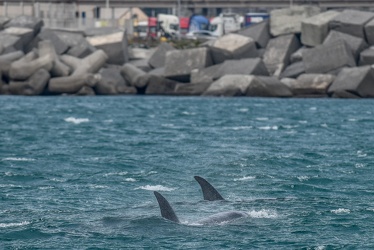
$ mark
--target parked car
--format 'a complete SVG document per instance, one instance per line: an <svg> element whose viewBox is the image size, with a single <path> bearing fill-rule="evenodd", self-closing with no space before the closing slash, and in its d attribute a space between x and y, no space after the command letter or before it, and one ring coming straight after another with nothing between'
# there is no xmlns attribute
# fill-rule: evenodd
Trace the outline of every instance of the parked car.
<svg viewBox="0 0 374 250"><path fill-rule="evenodd" d="M186 36L186 38L190 39L199 40L208 40L217 39L218 37L211 32L206 30L195 30L197 31L192 31L187 33Z"/></svg>

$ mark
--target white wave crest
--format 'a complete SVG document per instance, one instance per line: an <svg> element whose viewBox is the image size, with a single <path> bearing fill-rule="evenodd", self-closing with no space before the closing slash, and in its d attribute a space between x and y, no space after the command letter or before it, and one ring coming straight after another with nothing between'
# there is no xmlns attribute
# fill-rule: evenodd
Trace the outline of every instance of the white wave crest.
<svg viewBox="0 0 374 250"><path fill-rule="evenodd" d="M332 213L339 214L349 214L351 211L349 209L339 208L340 209L331 210Z"/></svg>
<svg viewBox="0 0 374 250"><path fill-rule="evenodd" d="M266 121L270 119L266 117L265 117L257 117L256 120L261 121Z"/></svg>
<svg viewBox="0 0 374 250"><path fill-rule="evenodd" d="M135 189L135 190L140 189L152 191L172 191L176 189L174 188L170 188L160 185L145 185L147 186L143 186L136 188Z"/></svg>
<svg viewBox="0 0 374 250"><path fill-rule="evenodd" d="M3 158L2 161L35 161L35 159L31 158L25 158L19 157L21 158L15 157L6 157L8 158Z"/></svg>
<svg viewBox="0 0 374 250"><path fill-rule="evenodd" d="M136 179L132 178L126 178L125 181L130 182L136 182Z"/></svg>
<svg viewBox="0 0 374 250"><path fill-rule="evenodd" d="M113 172L104 174L104 177L113 176L118 175L119 176L123 176L128 174L128 172L126 171L122 171L124 172Z"/></svg>
<svg viewBox="0 0 374 250"><path fill-rule="evenodd" d="M297 176L298 180L302 182L303 181L311 179L307 176L298 176L298 178Z"/></svg>
<svg viewBox="0 0 374 250"><path fill-rule="evenodd" d="M275 211L265 209L257 211L255 210L247 212L250 217L255 218L277 218L278 216L279 215Z"/></svg>
<svg viewBox="0 0 374 250"><path fill-rule="evenodd" d="M243 181L252 180L256 178L255 176L245 176L241 178L235 178L234 181Z"/></svg>
<svg viewBox="0 0 374 250"><path fill-rule="evenodd" d="M81 118L70 117L63 119L67 122L73 123L75 124L79 124L85 122L89 122L89 119L87 118Z"/></svg>
<svg viewBox="0 0 374 250"><path fill-rule="evenodd" d="M30 222L24 221L25 222L15 223L0 223L0 228L16 227L21 226L27 225L31 223Z"/></svg>
<svg viewBox="0 0 374 250"><path fill-rule="evenodd" d="M259 127L260 130L278 130L278 126L262 126L264 127Z"/></svg>

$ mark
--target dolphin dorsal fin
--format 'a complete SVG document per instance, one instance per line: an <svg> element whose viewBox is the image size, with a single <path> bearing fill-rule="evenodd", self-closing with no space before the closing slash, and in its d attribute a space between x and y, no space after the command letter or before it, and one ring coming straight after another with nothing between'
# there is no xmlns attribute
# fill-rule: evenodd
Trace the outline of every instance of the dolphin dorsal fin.
<svg viewBox="0 0 374 250"><path fill-rule="evenodd" d="M164 198L161 194L156 191L154 191L154 195L155 195L159 205L162 217L171 221L178 223L180 222L174 211L165 197Z"/></svg>
<svg viewBox="0 0 374 250"><path fill-rule="evenodd" d="M220 200L224 200L224 199L216 189L207 181L203 178L199 176L194 176L195 180L198 182L201 187L203 193L204 199L205 200L211 201Z"/></svg>

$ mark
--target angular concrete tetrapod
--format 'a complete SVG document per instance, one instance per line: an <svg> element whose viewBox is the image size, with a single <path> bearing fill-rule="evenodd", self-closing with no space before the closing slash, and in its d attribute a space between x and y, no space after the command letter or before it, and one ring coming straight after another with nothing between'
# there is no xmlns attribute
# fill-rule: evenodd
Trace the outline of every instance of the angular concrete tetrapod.
<svg viewBox="0 0 374 250"><path fill-rule="evenodd" d="M244 96L247 91L247 89L249 85L252 81L254 77L253 75L226 75L211 84L202 95L207 96Z"/></svg>
<svg viewBox="0 0 374 250"><path fill-rule="evenodd" d="M25 81L11 81L9 85L9 90L11 94L20 95L39 95L43 93L45 89L50 78L50 75L46 69L42 68L40 68L34 73L30 76L30 78Z"/></svg>
<svg viewBox="0 0 374 250"><path fill-rule="evenodd" d="M147 73L140 69L129 63L125 63L121 69L121 74L124 79L132 86L139 88L144 88L147 84L149 76Z"/></svg>
<svg viewBox="0 0 374 250"><path fill-rule="evenodd" d="M62 63L59 57L56 53L55 48L50 40L44 40L40 42L39 43L39 56L41 57L47 55L53 55L53 66L51 70L50 71L52 77L57 77L68 76L70 73L70 69L66 64Z"/></svg>
<svg viewBox="0 0 374 250"><path fill-rule="evenodd" d="M49 92L59 94L67 93L68 94L74 94L78 92L83 86L95 87L100 78L99 76L89 73L83 73L76 75L72 75L65 77L58 77L50 79L48 86L48 88Z"/></svg>
<svg viewBox="0 0 374 250"><path fill-rule="evenodd" d="M23 58L19 60L12 63L9 70L9 75L10 79L17 80L25 80L27 79L38 70L41 68L45 68L48 72L52 68L53 64L54 55L52 53L44 54L36 58L32 55L36 53L34 52L30 52Z"/></svg>

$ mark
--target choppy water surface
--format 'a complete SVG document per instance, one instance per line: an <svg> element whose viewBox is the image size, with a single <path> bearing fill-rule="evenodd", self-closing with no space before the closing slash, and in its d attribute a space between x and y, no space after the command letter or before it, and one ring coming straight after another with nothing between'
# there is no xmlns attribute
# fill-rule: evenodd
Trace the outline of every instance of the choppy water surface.
<svg viewBox="0 0 374 250"><path fill-rule="evenodd" d="M374 248L374 201L373 179L374 141L374 100L294 99L220 98L129 97L18 97L0 96L0 249L108 249L131 248L201 249L300 248L311 249ZM193 222L214 213L227 210L239 210L248 213L248 218L211 226L199 226ZM193 175L200 175L212 183L229 202L203 202L200 188ZM161 218L153 190L160 191L170 202L183 224L173 223Z"/></svg>

